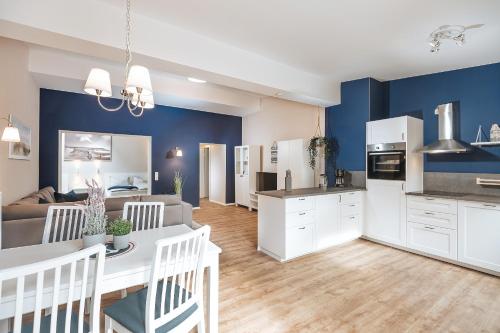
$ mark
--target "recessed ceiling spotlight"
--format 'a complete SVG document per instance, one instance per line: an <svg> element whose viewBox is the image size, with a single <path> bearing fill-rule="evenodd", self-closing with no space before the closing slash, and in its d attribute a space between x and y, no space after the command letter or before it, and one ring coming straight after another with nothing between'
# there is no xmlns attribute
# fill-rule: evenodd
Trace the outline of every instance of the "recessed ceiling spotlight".
<svg viewBox="0 0 500 333"><path fill-rule="evenodd" d="M192 82L197 83L205 83L208 82L204 80L191 77L188 77L187 79Z"/></svg>
<svg viewBox="0 0 500 333"><path fill-rule="evenodd" d="M435 53L439 52L441 45L444 40L450 40L455 42L459 46L463 46L465 43L465 31L470 29L479 28L483 26L483 24L478 24L469 26L455 25L445 25L441 26L432 32L428 38L428 42L430 46L430 52Z"/></svg>

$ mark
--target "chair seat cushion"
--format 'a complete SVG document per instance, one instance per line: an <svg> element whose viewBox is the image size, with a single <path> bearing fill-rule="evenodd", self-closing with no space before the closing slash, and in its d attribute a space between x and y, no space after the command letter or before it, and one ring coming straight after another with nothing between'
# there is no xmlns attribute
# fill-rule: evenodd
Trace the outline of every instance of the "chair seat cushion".
<svg viewBox="0 0 500 333"><path fill-rule="evenodd" d="M104 313L116 321L129 330L135 333L140 333L145 332L145 319L146 301L148 289L147 287L130 294L126 297L116 302L112 305L104 309ZM180 315L155 330L156 333L161 333L168 332L179 325L198 309L198 305L195 303ZM160 317L160 305L163 282L159 282L157 289L155 313L155 318ZM171 309L168 300L170 299L171 283L167 282L165 302L165 308L167 312ZM180 287L176 284L174 295L174 305L178 302Z"/></svg>
<svg viewBox="0 0 500 333"><path fill-rule="evenodd" d="M57 315L57 319L56 332L65 332L65 326L66 310L60 310ZM40 326L40 332L44 333L45 332L50 332L50 324L52 316L53 315L45 316L42 314ZM66 333L78 333L78 315L72 312L70 323L70 332ZM33 333L33 322L29 323L23 324L21 329L21 333ZM84 320L83 325L83 332L86 333L90 332L88 324Z"/></svg>

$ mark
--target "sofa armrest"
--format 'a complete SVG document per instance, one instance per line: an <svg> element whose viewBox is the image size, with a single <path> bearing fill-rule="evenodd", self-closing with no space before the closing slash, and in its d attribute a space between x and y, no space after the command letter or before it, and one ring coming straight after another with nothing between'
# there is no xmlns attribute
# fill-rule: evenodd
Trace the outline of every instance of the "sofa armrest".
<svg viewBox="0 0 500 333"><path fill-rule="evenodd" d="M182 220L183 224L185 224L190 227L192 227L192 212L193 208L192 205L186 202L181 202L182 210Z"/></svg>

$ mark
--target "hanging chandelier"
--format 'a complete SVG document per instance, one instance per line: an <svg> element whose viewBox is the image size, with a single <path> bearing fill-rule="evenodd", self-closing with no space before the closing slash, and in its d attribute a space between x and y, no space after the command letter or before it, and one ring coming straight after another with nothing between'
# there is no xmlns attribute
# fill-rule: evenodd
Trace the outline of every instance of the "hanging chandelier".
<svg viewBox="0 0 500 333"><path fill-rule="evenodd" d="M85 92L91 95L97 96L97 100L100 107L107 111L118 111L126 104L131 115L135 117L141 117L146 109L150 109L154 108L153 92L150 78L149 71L146 67L137 65L131 66L132 61L130 32L131 28L130 9L130 0L126 0L126 49L125 47L126 56L124 88L121 91L122 98L121 102L117 107L111 108L104 106L102 102L102 98L112 96L110 74L108 71L98 68L92 68L88 76L84 89Z"/></svg>

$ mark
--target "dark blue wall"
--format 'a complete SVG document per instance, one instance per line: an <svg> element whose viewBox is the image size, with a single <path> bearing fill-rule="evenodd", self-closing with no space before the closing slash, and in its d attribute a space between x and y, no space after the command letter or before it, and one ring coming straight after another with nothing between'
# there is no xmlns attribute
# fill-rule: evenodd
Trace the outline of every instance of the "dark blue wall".
<svg viewBox="0 0 500 333"><path fill-rule="evenodd" d="M500 63L390 81L381 83L372 79L357 80L343 83L341 91L341 104L326 109L326 127L328 135L337 138L340 148L337 160L337 167L355 171L365 170L365 121L408 115L424 119L424 144L433 143L438 137L438 120L434 113L435 106L449 102L457 102L459 118L458 134L460 139L466 142L474 142L478 127L481 123L487 134L493 122L500 123ZM423 170L437 172L473 172L500 173L500 148L485 148L469 154L448 154L431 156L427 154Z"/></svg>
<svg viewBox="0 0 500 333"><path fill-rule="evenodd" d="M489 137L489 129L493 123L500 123L500 63L489 65L481 66L397 80L389 81L389 111L391 118L407 114L424 119L424 144L432 143L438 139L438 117L433 113L437 105L449 102L458 102L459 125L456 130L461 140L474 143L480 123ZM435 172L469 172L500 173L500 148L485 148L468 154L427 155L425 159L424 170Z"/></svg>
<svg viewBox="0 0 500 333"><path fill-rule="evenodd" d="M153 110L148 111L140 118L133 118L125 108L117 112L106 112L99 107L94 96L43 89L40 89L40 148L39 179L40 187L51 185L57 187L58 175L58 130L65 130L99 132L121 134L148 135L152 137L152 172L159 171L159 181L154 181L153 175L152 194L173 193L172 183L173 175L176 170L181 170L186 180L182 199L196 206L199 204L199 143L215 143L227 145L226 188L226 199L228 203L234 202L234 146L241 145L242 131L242 119L238 117L157 105ZM165 159L167 152L177 146L183 150L183 158ZM105 102L118 104L117 100L109 100Z"/></svg>

